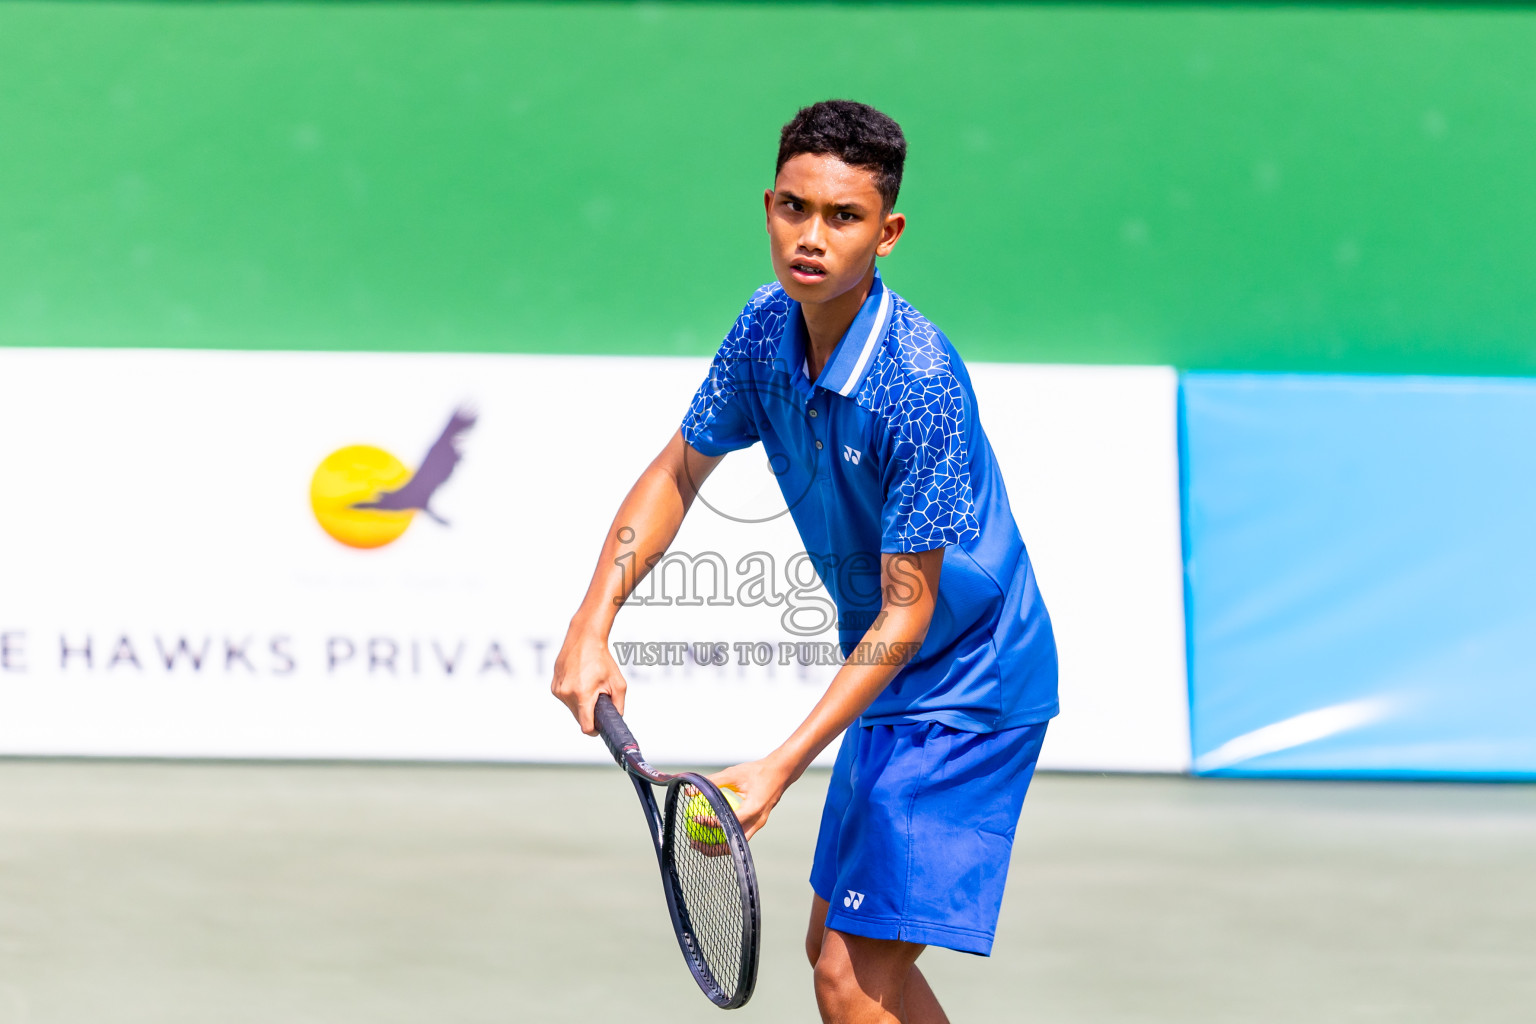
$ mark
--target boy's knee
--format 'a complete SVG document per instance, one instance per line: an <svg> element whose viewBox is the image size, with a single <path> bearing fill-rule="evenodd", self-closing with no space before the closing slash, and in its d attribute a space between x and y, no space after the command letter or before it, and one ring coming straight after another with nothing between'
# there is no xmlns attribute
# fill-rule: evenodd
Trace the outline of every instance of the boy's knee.
<svg viewBox="0 0 1536 1024"><path fill-rule="evenodd" d="M846 956L833 954L823 955L818 949L818 955L814 961L813 977L815 994L818 1005L829 1019L839 1019L838 1011L849 1006L859 989L852 963Z"/></svg>
<svg viewBox="0 0 1536 1024"><path fill-rule="evenodd" d="M914 963L923 946L892 940L874 940L831 931L827 933L814 966L814 988L818 1006L825 1021L839 1021L865 1018L873 1008L899 1007Z"/></svg>

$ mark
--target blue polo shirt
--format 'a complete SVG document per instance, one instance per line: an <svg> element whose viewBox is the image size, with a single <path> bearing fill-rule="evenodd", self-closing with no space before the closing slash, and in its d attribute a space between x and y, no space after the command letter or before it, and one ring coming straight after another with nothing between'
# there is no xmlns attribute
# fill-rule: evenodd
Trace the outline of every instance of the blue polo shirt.
<svg viewBox="0 0 1536 1024"><path fill-rule="evenodd" d="M710 457L762 442L808 554L837 608L839 643L848 658L881 607L880 553L945 549L939 591L930 629L919 651L869 707L860 722L866 725L932 720L965 731L986 732L1044 721L1057 714L1057 656L1052 629L990 445L979 420L968 371L942 332L884 284L877 271L871 292L814 384L806 375L806 330L799 305L775 282L756 291L720 347L681 424L684 440Z"/></svg>

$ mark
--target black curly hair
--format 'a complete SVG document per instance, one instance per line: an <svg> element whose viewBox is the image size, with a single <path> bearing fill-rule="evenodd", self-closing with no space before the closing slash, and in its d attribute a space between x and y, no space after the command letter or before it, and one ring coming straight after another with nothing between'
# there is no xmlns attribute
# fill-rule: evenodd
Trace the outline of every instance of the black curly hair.
<svg viewBox="0 0 1536 1024"><path fill-rule="evenodd" d="M899 125L891 118L869 105L849 100L825 100L803 108L782 128L775 174L790 159L803 153L834 155L848 165L872 171L886 210L893 209L899 192L906 152L906 141Z"/></svg>

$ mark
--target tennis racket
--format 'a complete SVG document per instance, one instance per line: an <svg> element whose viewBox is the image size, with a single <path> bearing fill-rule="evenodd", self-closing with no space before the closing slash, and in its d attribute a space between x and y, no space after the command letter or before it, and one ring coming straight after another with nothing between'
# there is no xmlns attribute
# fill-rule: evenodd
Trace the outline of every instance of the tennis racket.
<svg viewBox="0 0 1536 1024"><path fill-rule="evenodd" d="M667 906L684 959L702 992L724 1010L741 1007L751 998L755 983L759 954L760 908L755 870L745 835L729 803L716 785L695 773L669 774L658 772L646 762L634 738L608 695L598 696L594 715L599 733L618 764L626 771L639 797L658 858ZM664 807L658 809L655 788L665 789Z"/></svg>

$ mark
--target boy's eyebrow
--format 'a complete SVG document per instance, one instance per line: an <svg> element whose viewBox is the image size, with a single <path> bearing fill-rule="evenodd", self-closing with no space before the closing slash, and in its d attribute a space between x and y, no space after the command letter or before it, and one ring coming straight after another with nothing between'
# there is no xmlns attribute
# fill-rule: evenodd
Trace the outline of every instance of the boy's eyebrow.
<svg viewBox="0 0 1536 1024"><path fill-rule="evenodd" d="M810 205L806 199L791 190L782 188L775 191L780 197L804 204ZM861 210L865 208L863 204L857 201L851 200L832 204L832 208L836 210Z"/></svg>

